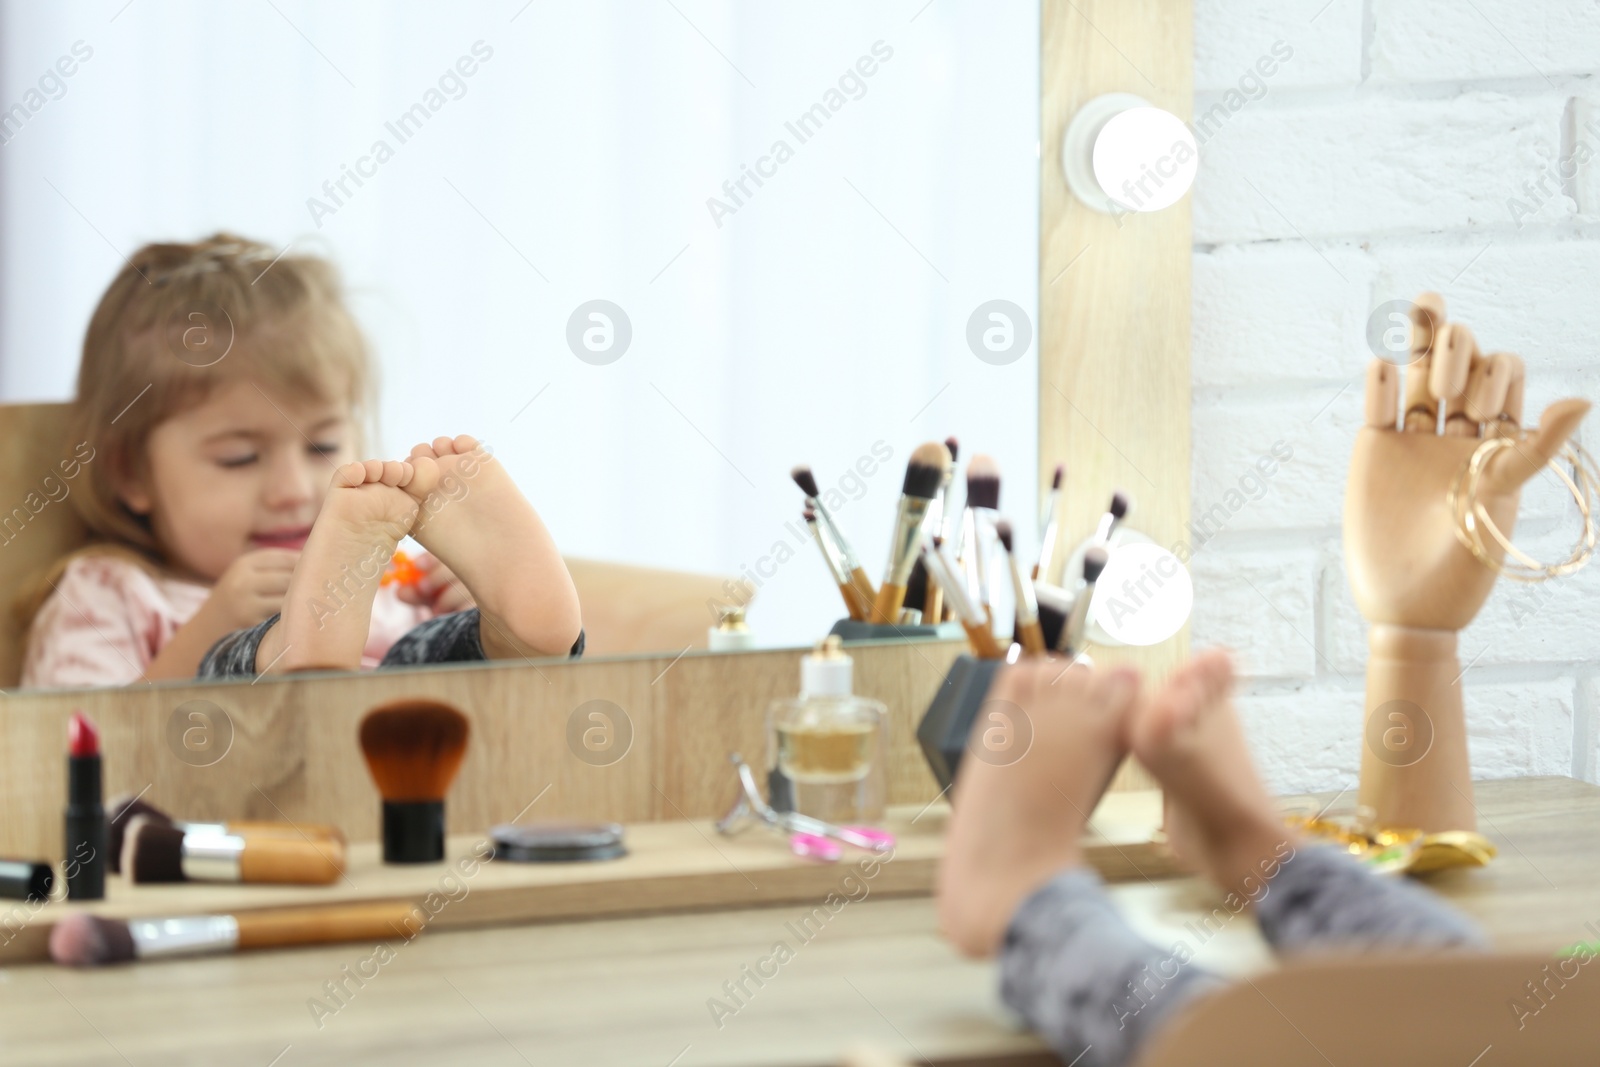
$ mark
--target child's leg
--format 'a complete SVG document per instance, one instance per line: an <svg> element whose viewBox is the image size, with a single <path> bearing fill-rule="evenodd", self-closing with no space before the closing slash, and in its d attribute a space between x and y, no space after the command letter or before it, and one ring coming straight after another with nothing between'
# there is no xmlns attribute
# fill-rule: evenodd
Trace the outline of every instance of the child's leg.
<svg viewBox="0 0 1600 1067"><path fill-rule="evenodd" d="M435 663L483 661L489 658L486 654L480 636L482 626L479 609L473 608L425 620L403 635L387 652L379 666L386 667ZM578 638L567 654L572 657L581 656L585 644L584 633L580 631Z"/></svg>
<svg viewBox="0 0 1600 1067"><path fill-rule="evenodd" d="M370 630L371 609L384 569L401 537L409 531L419 511L413 494L426 495L438 481L439 471L432 458L420 457L409 462L368 460L340 466L295 568L280 614L253 628L225 636L203 658L197 673L202 678L255 676L260 673L320 669L358 670Z"/></svg>
<svg viewBox="0 0 1600 1067"><path fill-rule="evenodd" d="M1487 941L1471 921L1424 888L1405 879L1376 874L1336 847L1320 846L1300 848L1268 883L1268 891L1256 905L1257 920L1267 941L1285 955L1320 949L1407 949L1488 948Z"/></svg>
<svg viewBox="0 0 1600 1067"><path fill-rule="evenodd" d="M412 461L436 461L441 474L436 486L411 490L422 508L411 535L448 566L469 590L480 611L480 643L488 659L568 654L581 636L581 617L575 588L550 534L537 513L499 462L472 437L464 435L415 446Z"/></svg>
<svg viewBox="0 0 1600 1067"><path fill-rule="evenodd" d="M1430 948L1482 945L1482 940L1469 921L1418 885L1374 874L1335 849L1310 845L1287 829L1256 773L1231 701L1232 667L1225 653L1211 651L1196 658L1173 675L1161 693L1134 712L1130 734L1133 751L1164 787L1169 805L1168 830L1176 849L1226 890L1254 902L1263 935L1279 950L1291 953L1316 946Z"/></svg>
<svg viewBox="0 0 1600 1067"><path fill-rule="evenodd" d="M1051 661L1007 667L996 680L962 762L939 880L939 915L944 933L967 954L981 957L999 950L1003 997L1068 1061L1084 1066L1127 1063L1147 1035L1176 1008L1215 981L1196 967L1180 965L1131 930L1104 896L1097 877L1081 867L1079 841L1087 820L1125 752L1124 719L1137 693L1138 675L1125 669L1101 674ZM1005 728L1007 717L1012 735L1031 731L1031 745L1019 760L983 748L990 728Z"/></svg>

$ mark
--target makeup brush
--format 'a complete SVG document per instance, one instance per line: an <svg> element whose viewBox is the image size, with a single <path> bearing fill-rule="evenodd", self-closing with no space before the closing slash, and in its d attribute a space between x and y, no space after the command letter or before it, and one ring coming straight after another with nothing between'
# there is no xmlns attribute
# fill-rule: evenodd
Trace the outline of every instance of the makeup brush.
<svg viewBox="0 0 1600 1067"><path fill-rule="evenodd" d="M975 454L968 463L966 478L966 494L963 537L965 552L961 559L965 569L969 585L975 587L979 605L993 619L993 602L988 570L990 547L989 537L996 519L1000 493L1000 470L994 459L986 454Z"/></svg>
<svg viewBox="0 0 1600 1067"><path fill-rule="evenodd" d="M1050 489L1041 518L1038 556L1030 575L1035 579L1048 580L1058 536L1058 515L1065 471L1065 465L1058 463L1054 470Z"/></svg>
<svg viewBox="0 0 1600 1067"><path fill-rule="evenodd" d="M1062 636L1059 650L1069 655L1076 656L1082 653L1086 646L1085 634L1087 625L1087 617L1097 582L1108 561L1108 554L1105 548L1097 545L1085 551L1082 573L1084 584L1077 592L1068 621Z"/></svg>
<svg viewBox="0 0 1600 1067"><path fill-rule="evenodd" d="M935 441L919 445L912 454L908 463L897 513L894 534L884 576L874 603L871 621L878 624L891 624L897 621L905 593L905 586L917 556L917 547L924 533L923 524L929 507L951 465L950 455L943 443Z"/></svg>
<svg viewBox="0 0 1600 1067"><path fill-rule="evenodd" d="M135 816L127 830L121 866L132 883L221 882L268 884L323 885L336 881L345 869L345 849L342 842L273 835L249 836L205 831L195 832L146 816Z"/></svg>
<svg viewBox="0 0 1600 1067"><path fill-rule="evenodd" d="M445 839L445 796L464 758L469 729L468 719L449 705L426 699L400 699L368 712L359 727L359 742L373 778L383 798L382 819L383 860L387 863L429 863L443 860Z"/></svg>
<svg viewBox="0 0 1600 1067"><path fill-rule="evenodd" d="M923 611L923 620L927 625L939 626L944 620L946 608L942 587L924 573L926 593ZM937 534L933 534L931 541L936 548L943 544L943 538ZM918 564L926 573L926 563L919 552ZM908 598L910 595L910 589L908 585Z"/></svg>
<svg viewBox="0 0 1600 1067"><path fill-rule="evenodd" d="M1041 654L1046 650L1039 619L1038 607L1032 581L1023 575L1013 549L1013 530L1009 520L1001 519L996 524L996 534L1003 548L1012 584L1016 609L1015 638L1028 654Z"/></svg>
<svg viewBox="0 0 1600 1067"><path fill-rule="evenodd" d="M339 942L410 939L426 925L427 917L415 904L400 900L244 911L236 915L195 915L118 920L81 913L66 914L50 931L49 946L51 958L60 965L94 967L137 960L186 955L218 955L244 950Z"/></svg>
<svg viewBox="0 0 1600 1067"><path fill-rule="evenodd" d="M1095 533L1091 539L1092 543L1101 546L1107 545L1129 510L1129 498L1123 491L1118 490L1114 492L1107 510L1100 519Z"/></svg>
<svg viewBox="0 0 1600 1067"><path fill-rule="evenodd" d="M865 618L865 613L861 607L855 590L844 570L842 562L826 540L824 532L818 524L815 509L807 505L803 512L804 519L813 538L820 550L827 566L844 600L849 618L859 621Z"/></svg>
<svg viewBox="0 0 1600 1067"><path fill-rule="evenodd" d="M298 824L286 821L240 820L223 822L178 820L134 794L122 794L107 803L108 829L108 860L111 872L120 872L126 831L135 817L142 816L161 823L176 826L188 833L205 833L250 836L277 836L335 842L343 846L346 840L342 831L331 825L307 823Z"/></svg>
<svg viewBox="0 0 1600 1067"><path fill-rule="evenodd" d="M928 532L939 537L947 536L946 526L951 512L951 492L955 471L955 463L959 450L959 442L955 436L946 437L944 444L951 457L951 465L947 471L940 487L940 491L928 514Z"/></svg>
<svg viewBox="0 0 1600 1067"><path fill-rule="evenodd" d="M899 625L921 625L927 617L926 612L929 583L926 567L919 554L915 560L906 584L906 590L899 617Z"/></svg>
<svg viewBox="0 0 1600 1067"><path fill-rule="evenodd" d="M922 555L931 580L943 587L946 599L967 633L973 653L981 659L1002 659L1005 653L992 632L989 619L968 595L964 582L950 562L945 557L942 548L936 547L931 537L924 537L922 544Z"/></svg>
<svg viewBox="0 0 1600 1067"><path fill-rule="evenodd" d="M1073 595L1062 587L1041 581L1033 583L1041 632L1045 646L1051 651L1061 647L1063 635L1066 631L1074 600Z"/></svg>
<svg viewBox="0 0 1600 1067"><path fill-rule="evenodd" d="M951 477L944 487L942 495L942 522L943 528L932 532L941 537L944 544L952 546L954 557L959 561L962 557L963 516L961 511L953 510L952 503L954 478L959 450L959 442L955 436L947 438L945 444L952 457Z"/></svg>
<svg viewBox="0 0 1600 1067"><path fill-rule="evenodd" d="M848 575L862 606L871 606L876 596L876 591L849 543L820 499L819 487L809 466L800 465L792 468L791 477L805 495L807 504L814 509L829 538L841 557L844 571Z"/></svg>

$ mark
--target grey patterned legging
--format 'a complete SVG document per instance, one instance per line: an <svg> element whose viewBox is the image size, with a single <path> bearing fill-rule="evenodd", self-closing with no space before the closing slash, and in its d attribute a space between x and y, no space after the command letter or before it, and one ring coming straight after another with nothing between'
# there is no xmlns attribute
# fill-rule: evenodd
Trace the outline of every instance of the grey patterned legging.
<svg viewBox="0 0 1600 1067"><path fill-rule="evenodd" d="M1002 996L1065 1061L1083 1067L1119 1067L1132 1061L1145 1041L1183 1004L1225 984L1224 980L1187 962L1197 946L1180 942L1167 952L1139 936L1116 910L1093 871L1077 868L1062 872L1026 899L1011 918L1000 957ZM1308 846L1286 859L1255 898L1256 919L1267 942L1282 955L1327 947L1484 948L1484 938L1469 921L1421 886L1373 873L1346 854L1330 846ZM1196 940L1209 937L1248 903L1236 896L1191 931Z"/></svg>
<svg viewBox="0 0 1600 1067"><path fill-rule="evenodd" d="M476 607L464 611L438 616L420 623L405 634L387 651L379 668L435 663L484 661L486 657L479 637L480 614ZM256 626L225 635L210 649L200 663L196 677L203 679L255 677L257 651L266 633L280 617L276 614ZM573 657L581 656L587 639L581 630L569 654Z"/></svg>

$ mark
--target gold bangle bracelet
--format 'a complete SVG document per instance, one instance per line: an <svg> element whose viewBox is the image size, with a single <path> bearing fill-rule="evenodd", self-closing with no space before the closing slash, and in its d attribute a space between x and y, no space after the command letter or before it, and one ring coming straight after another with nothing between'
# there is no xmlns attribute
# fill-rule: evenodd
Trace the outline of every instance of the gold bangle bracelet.
<svg viewBox="0 0 1600 1067"><path fill-rule="evenodd" d="M1504 449L1518 447L1532 435L1523 430L1504 436L1486 437L1475 450L1449 490L1448 503L1454 518L1457 538L1483 564L1515 581L1540 582L1576 572L1592 557L1598 540L1593 501L1600 492L1600 475L1591 456L1573 441L1563 446L1557 458L1546 463L1568 489L1583 519L1582 531L1568 560L1550 565L1533 559L1516 547L1497 526L1478 497L1482 478L1492 458Z"/></svg>

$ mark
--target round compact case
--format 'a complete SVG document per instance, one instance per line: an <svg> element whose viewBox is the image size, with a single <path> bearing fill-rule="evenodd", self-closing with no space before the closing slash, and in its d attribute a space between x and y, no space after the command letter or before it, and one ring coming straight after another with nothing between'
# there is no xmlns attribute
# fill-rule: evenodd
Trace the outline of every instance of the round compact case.
<svg viewBox="0 0 1600 1067"><path fill-rule="evenodd" d="M490 829L490 837L494 846L493 859L515 862L570 862L614 859L626 855L622 825L614 823L549 822L529 824L501 824Z"/></svg>

